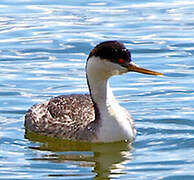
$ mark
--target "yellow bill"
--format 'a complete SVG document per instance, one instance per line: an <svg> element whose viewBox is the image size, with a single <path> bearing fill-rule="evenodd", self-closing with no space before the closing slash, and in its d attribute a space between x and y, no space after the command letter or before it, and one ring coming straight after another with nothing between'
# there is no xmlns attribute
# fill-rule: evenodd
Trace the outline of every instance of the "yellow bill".
<svg viewBox="0 0 194 180"><path fill-rule="evenodd" d="M130 63L127 67L129 72L130 71L146 74L153 75L164 75L162 73L150 70L143 68L140 67L133 63Z"/></svg>

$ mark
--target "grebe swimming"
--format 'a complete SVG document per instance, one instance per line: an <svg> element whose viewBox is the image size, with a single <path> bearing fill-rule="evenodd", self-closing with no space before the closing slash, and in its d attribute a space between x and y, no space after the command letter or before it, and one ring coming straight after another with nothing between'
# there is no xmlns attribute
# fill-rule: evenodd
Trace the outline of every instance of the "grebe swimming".
<svg viewBox="0 0 194 180"><path fill-rule="evenodd" d="M94 142L111 142L125 140L132 140L135 138L136 132L132 118L128 111L119 105L112 92L108 82L109 78L114 75L119 75L130 71L153 75L163 75L160 73L142 68L134 64L131 59L131 53L123 44L117 41L107 41L99 44L91 51L87 59L86 66L86 74L89 91L89 95L84 94L62 95L51 99L43 103L32 106L27 112L25 116L25 127L27 130L41 135L60 138L68 140Z"/></svg>

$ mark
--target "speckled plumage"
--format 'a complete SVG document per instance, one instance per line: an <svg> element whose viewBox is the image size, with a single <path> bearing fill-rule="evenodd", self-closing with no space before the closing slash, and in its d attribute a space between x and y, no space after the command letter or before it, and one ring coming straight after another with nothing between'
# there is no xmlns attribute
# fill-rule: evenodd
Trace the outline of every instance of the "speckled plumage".
<svg viewBox="0 0 194 180"><path fill-rule="evenodd" d="M95 139L99 124L96 123L95 119L93 103L89 95L64 95L55 97L48 101L41 104L37 104L32 107L26 114L25 119L25 127L29 130L39 134L47 136L60 138L65 139L85 141L91 141Z"/></svg>

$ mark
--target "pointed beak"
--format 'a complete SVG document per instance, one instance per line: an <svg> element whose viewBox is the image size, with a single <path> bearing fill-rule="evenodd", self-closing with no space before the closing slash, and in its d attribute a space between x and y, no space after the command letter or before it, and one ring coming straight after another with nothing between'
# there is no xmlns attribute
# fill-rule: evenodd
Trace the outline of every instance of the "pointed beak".
<svg viewBox="0 0 194 180"><path fill-rule="evenodd" d="M142 68L131 62L129 62L131 63L127 65L128 72L129 71L131 71L145 74L154 75L164 75L162 73L150 70L143 68Z"/></svg>

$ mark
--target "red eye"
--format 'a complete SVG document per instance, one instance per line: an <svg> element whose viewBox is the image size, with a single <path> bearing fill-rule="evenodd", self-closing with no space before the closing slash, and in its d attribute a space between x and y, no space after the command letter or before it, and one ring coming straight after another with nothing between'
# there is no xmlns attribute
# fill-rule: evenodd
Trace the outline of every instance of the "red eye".
<svg viewBox="0 0 194 180"><path fill-rule="evenodd" d="M118 63L121 64L125 62L125 60L121 58L119 60L118 58Z"/></svg>

